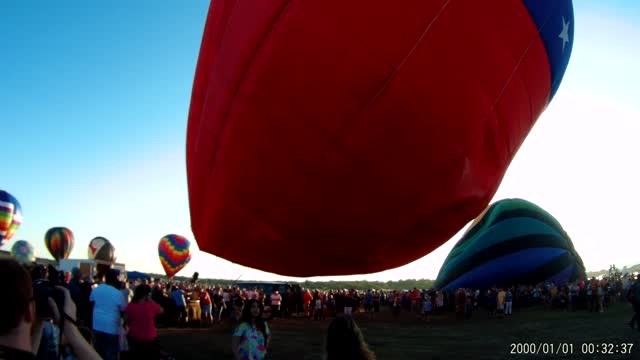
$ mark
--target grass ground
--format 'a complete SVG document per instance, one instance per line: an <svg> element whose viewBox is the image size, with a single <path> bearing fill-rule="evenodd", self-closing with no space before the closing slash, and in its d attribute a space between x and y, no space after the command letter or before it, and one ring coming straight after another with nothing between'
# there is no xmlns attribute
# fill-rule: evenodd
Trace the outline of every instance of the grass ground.
<svg viewBox="0 0 640 360"><path fill-rule="evenodd" d="M365 314L355 314L355 318L372 350L376 353L378 359L448 359L543 359L640 359L640 332L627 326L632 313L629 304L617 304L603 313L567 312L561 310L529 309L515 312L511 318L488 319L484 312L476 312L470 320L458 320L453 313L435 317L428 323L418 320L409 313L403 313L399 320L394 320L389 312L377 313L377 318L372 320ZM273 334L272 351L273 359L322 359L325 332L330 320L314 321L303 319L281 319L269 322ZM230 349L231 332L229 328L218 327L210 329L161 329L159 336L163 347L178 359L233 359ZM561 355L543 355L531 356L511 354L511 343L548 343L555 344L564 343L573 344L573 354ZM600 344L605 343L633 343L632 354L592 355L581 355L581 348L584 343Z"/></svg>

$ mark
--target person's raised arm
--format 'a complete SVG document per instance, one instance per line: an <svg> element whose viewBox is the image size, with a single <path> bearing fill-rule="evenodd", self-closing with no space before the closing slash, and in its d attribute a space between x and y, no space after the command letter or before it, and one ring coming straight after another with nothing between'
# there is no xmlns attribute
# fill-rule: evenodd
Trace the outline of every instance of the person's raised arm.
<svg viewBox="0 0 640 360"><path fill-rule="evenodd" d="M239 352L240 340L241 339L240 336L233 336L232 339L231 343L233 355L234 355L234 359L239 360L241 360L241 356Z"/></svg>
<svg viewBox="0 0 640 360"><path fill-rule="evenodd" d="M41 319L37 318L32 328L31 337L32 343L32 351L34 355L37 355L42 337L44 328L44 321ZM35 309L34 312L35 314Z"/></svg>
<svg viewBox="0 0 640 360"><path fill-rule="evenodd" d="M264 326L265 324L265 348L268 349L270 348L271 338L271 332L267 322L265 320Z"/></svg>
<svg viewBox="0 0 640 360"><path fill-rule="evenodd" d="M63 307L64 314L60 314L64 318L62 330L74 353L79 360L101 360L100 356L94 349L84 338L77 327L75 313L76 315L76 306L72 299L68 290L60 285L55 288L64 293L64 309Z"/></svg>
<svg viewBox="0 0 640 360"><path fill-rule="evenodd" d="M243 329L242 323L241 322L235 329L233 334L231 343L232 349L234 355L234 359L239 360L241 360L240 345L240 341L243 335L244 330Z"/></svg>

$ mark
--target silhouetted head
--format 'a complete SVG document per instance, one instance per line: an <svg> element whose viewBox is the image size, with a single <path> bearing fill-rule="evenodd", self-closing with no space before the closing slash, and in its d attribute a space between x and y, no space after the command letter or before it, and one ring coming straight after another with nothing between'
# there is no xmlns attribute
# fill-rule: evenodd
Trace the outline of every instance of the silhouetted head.
<svg viewBox="0 0 640 360"><path fill-rule="evenodd" d="M326 343L326 350L327 360L375 360L375 355L369 349L360 330L351 316L337 316L330 324L328 328Z"/></svg>

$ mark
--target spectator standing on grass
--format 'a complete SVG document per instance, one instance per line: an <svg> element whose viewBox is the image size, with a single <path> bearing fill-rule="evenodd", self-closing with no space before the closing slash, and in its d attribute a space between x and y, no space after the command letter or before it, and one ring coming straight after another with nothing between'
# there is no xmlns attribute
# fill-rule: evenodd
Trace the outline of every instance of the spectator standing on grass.
<svg viewBox="0 0 640 360"><path fill-rule="evenodd" d="M575 283L569 285L569 299L568 306L570 311L574 312L576 309L579 293L579 286Z"/></svg>
<svg viewBox="0 0 640 360"><path fill-rule="evenodd" d="M356 313L360 312L360 305L361 301L358 291L354 289L353 291L352 289L352 301L353 299L352 308L352 312L356 312Z"/></svg>
<svg viewBox="0 0 640 360"><path fill-rule="evenodd" d="M364 309L366 313L371 312L372 308L373 296L370 289L366 291L364 302Z"/></svg>
<svg viewBox="0 0 640 360"><path fill-rule="evenodd" d="M392 299L392 313L394 318L398 320L401 310L401 302L400 295L396 293L397 294L393 294Z"/></svg>
<svg viewBox="0 0 640 360"><path fill-rule="evenodd" d="M337 315L336 312L336 308L334 295L331 291L327 296L326 304L327 310L327 312L330 317L334 317Z"/></svg>
<svg viewBox="0 0 640 360"><path fill-rule="evenodd" d="M601 282L597 288L597 295L598 309L600 313L604 313L604 305L605 289L604 284Z"/></svg>
<svg viewBox="0 0 640 360"><path fill-rule="evenodd" d="M586 293L588 303L589 311L590 312L598 311L597 310L597 291L595 283L595 278L587 284Z"/></svg>
<svg viewBox="0 0 640 360"><path fill-rule="evenodd" d="M281 316L280 311L281 304L282 300L282 296L280 294L278 290L276 290L271 296L271 301L272 313L274 317L278 317L279 318Z"/></svg>
<svg viewBox="0 0 640 360"><path fill-rule="evenodd" d="M123 295L124 299L125 297L126 304L128 304L132 301L133 295L133 291L130 289L129 284L128 282L121 282L120 286L120 290Z"/></svg>
<svg viewBox="0 0 640 360"><path fill-rule="evenodd" d="M424 317L426 322L430 322L432 310L432 304L430 300L428 299L423 302L424 306Z"/></svg>
<svg viewBox="0 0 640 360"><path fill-rule="evenodd" d="M211 326L212 322L212 302L208 287L201 290L200 295L201 316L205 326Z"/></svg>
<svg viewBox="0 0 640 360"><path fill-rule="evenodd" d="M255 360L261 360L266 358L271 338L271 334L267 323L262 316L262 308L259 302L255 299L251 299L246 304L244 308L239 322L234 331L232 339L232 350L236 360L242 360L246 359Z"/></svg>
<svg viewBox="0 0 640 360"><path fill-rule="evenodd" d="M315 320L319 320L323 319L323 305L321 296L317 293L314 302L314 318Z"/></svg>
<svg viewBox="0 0 640 360"><path fill-rule="evenodd" d="M105 360L114 360L118 359L121 345L120 342L120 336L122 327L121 318L126 306L125 300L122 294L116 287L118 283L117 275L117 271L110 269L106 274L105 281L93 290L90 296L90 300L93 304L93 327L95 339L95 348L98 353Z"/></svg>
<svg viewBox="0 0 640 360"><path fill-rule="evenodd" d="M145 285L139 285L135 290L134 296L131 303L126 306L125 313L129 327L128 337L129 353L131 359L151 359L156 360L160 357L159 345L157 341L157 333L154 320L156 316L164 312L161 306L152 300L150 296L151 290L149 286Z"/></svg>
<svg viewBox="0 0 640 360"><path fill-rule="evenodd" d="M513 300L513 295L512 290L508 288L505 295L505 316L511 316L512 314Z"/></svg>
<svg viewBox="0 0 640 360"><path fill-rule="evenodd" d="M471 296L469 296L466 298L466 302L464 312L464 318L466 319L470 319L472 316L473 309L473 305Z"/></svg>
<svg viewBox="0 0 640 360"><path fill-rule="evenodd" d="M421 296L420 291L416 288L415 288L411 291L410 295L411 305L412 312L413 312L419 316L422 311L419 302Z"/></svg>
<svg viewBox="0 0 640 360"><path fill-rule="evenodd" d="M637 275L637 279L633 285L630 285L628 292L628 298L632 305L633 306L634 314L630 322L630 325L633 330L635 323L638 323L638 330L640 330L640 274Z"/></svg>
<svg viewBox="0 0 640 360"><path fill-rule="evenodd" d="M353 303L353 299L348 292L345 292L343 297L344 305L344 315L352 316Z"/></svg>
<svg viewBox="0 0 640 360"><path fill-rule="evenodd" d="M506 294L504 288L500 288L500 289L497 295L497 310L498 314L502 314L503 315L505 314L504 309Z"/></svg>
<svg viewBox="0 0 640 360"><path fill-rule="evenodd" d="M380 307L382 294L377 290L375 290L373 294L373 298L372 302L373 310L374 313L378 313L380 311Z"/></svg>
<svg viewBox="0 0 640 360"><path fill-rule="evenodd" d="M182 325L187 323L188 317L186 309L186 305L185 294L183 290L174 285L172 288L171 296L175 304L177 313L177 321L178 325Z"/></svg>
<svg viewBox="0 0 640 360"><path fill-rule="evenodd" d="M487 301L488 315L490 318L494 317L496 313L497 301L497 296L496 292L492 290L488 290L487 297Z"/></svg>

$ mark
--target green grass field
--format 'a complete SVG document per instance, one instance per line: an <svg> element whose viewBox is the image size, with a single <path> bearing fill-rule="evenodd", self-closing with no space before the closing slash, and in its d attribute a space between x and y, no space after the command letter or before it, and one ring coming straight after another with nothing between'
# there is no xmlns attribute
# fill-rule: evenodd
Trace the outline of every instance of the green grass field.
<svg viewBox="0 0 640 360"><path fill-rule="evenodd" d="M640 331L631 329L628 325L632 312L629 304L623 303L609 308L605 313L567 312L560 310L532 309L517 311L509 318L488 319L486 313L481 311L473 314L473 319L459 320L452 314L434 317L429 324L408 313L403 313L399 320L394 320L388 312L377 314L377 318L372 320L365 314L355 314L355 318L362 330L368 343L379 359L471 359L475 360L488 359L640 359ZM314 321L303 319L273 320L269 323L273 333L272 352L274 359L322 359L325 332L330 320ZM178 359L233 359L230 349L231 338L230 329L221 327L210 329L160 329L160 340L163 347ZM550 343L557 349L560 343L572 344L574 353L563 355L540 354L536 356L511 354L513 343ZM632 354L604 354L582 355L582 344L633 343Z"/></svg>

